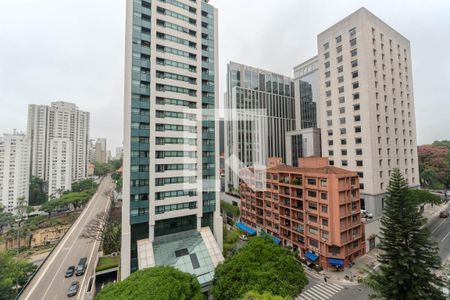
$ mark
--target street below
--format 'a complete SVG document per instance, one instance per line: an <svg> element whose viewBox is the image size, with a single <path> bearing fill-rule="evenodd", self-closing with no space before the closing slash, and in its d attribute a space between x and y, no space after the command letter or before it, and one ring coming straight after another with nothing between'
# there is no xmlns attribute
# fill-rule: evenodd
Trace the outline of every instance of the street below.
<svg viewBox="0 0 450 300"><path fill-rule="evenodd" d="M85 226L91 219L95 218L98 213L106 211L109 201L109 197L105 194L113 188L113 184L110 177L106 176L101 182L96 192L81 214L35 275L22 294L19 299L29 300L54 299L66 299L68 289L73 281L79 281L80 288L75 299L83 299L81 295L85 293L89 278L93 275L95 266L94 265L99 246L99 242L94 242L79 237ZM65 278L65 272L69 266L77 266L79 259L86 256L88 262L85 274L81 276L73 276L69 278Z"/></svg>

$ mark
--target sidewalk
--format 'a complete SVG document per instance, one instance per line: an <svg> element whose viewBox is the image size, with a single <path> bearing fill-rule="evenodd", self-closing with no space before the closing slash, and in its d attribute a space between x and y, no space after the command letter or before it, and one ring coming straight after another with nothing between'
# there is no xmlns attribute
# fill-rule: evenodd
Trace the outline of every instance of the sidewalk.
<svg viewBox="0 0 450 300"><path fill-rule="evenodd" d="M428 204L425 205L423 215L427 220L428 221L432 218L438 216L441 211L448 209L448 208L450 204L450 200L449 202L438 205L434 205Z"/></svg>

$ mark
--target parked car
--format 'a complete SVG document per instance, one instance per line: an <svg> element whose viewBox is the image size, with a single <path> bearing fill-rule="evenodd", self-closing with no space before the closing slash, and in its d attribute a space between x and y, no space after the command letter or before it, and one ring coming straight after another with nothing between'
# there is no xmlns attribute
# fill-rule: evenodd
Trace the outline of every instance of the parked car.
<svg viewBox="0 0 450 300"><path fill-rule="evenodd" d="M80 276L84 274L86 270L87 264L87 258L85 257L80 259L76 269L76 276Z"/></svg>
<svg viewBox="0 0 450 300"><path fill-rule="evenodd" d="M363 209L361 209L361 216L364 218L370 219L373 218L373 214Z"/></svg>
<svg viewBox="0 0 450 300"><path fill-rule="evenodd" d="M79 287L79 282L77 281L75 281L71 283L71 285L68 290L67 295L68 297L72 297L76 295L78 293Z"/></svg>
<svg viewBox="0 0 450 300"><path fill-rule="evenodd" d="M248 241L248 237L245 235L241 235L239 236L240 240L244 241Z"/></svg>
<svg viewBox="0 0 450 300"><path fill-rule="evenodd" d="M69 266L67 270L66 269L65 277L68 278L72 276L73 276L73 275L75 271L75 266Z"/></svg>
<svg viewBox="0 0 450 300"><path fill-rule="evenodd" d="M449 212L447 211L441 211L439 215L440 218L448 218L449 216Z"/></svg>

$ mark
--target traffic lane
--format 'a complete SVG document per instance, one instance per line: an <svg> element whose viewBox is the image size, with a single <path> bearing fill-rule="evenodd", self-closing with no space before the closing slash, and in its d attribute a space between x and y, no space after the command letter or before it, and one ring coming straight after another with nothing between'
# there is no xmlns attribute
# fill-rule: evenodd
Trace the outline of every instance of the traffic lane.
<svg viewBox="0 0 450 300"><path fill-rule="evenodd" d="M92 251L93 243L87 240L81 239L79 237L85 226L91 219L95 217L98 212L102 211L103 206L105 199L103 195L105 186L99 186L99 192L93 199L92 207L88 207L89 210L86 216L70 238L72 241L71 245L63 249L68 251L67 252L63 251L60 255L64 255L62 260L53 274L53 277L47 278L51 282L46 282L47 288L42 296L42 299L59 299L67 297L67 289L69 288L72 281L80 281L80 286L79 293L82 289L82 285L85 275L68 279L65 278L65 272L68 266L73 265L76 267L80 258L89 256Z"/></svg>
<svg viewBox="0 0 450 300"><path fill-rule="evenodd" d="M65 271L69 265L77 265L80 253L88 253L87 248L92 248L92 242L90 246L88 241L79 239L78 238L85 225L100 211L104 204L106 205L107 201L100 201L106 198L102 195L108 187L108 179L102 181L96 194L82 213L79 218L60 244L59 243L49 259L36 275L20 299L54 299L63 298L67 294L67 290L73 280L64 278ZM76 248L74 243L78 243Z"/></svg>

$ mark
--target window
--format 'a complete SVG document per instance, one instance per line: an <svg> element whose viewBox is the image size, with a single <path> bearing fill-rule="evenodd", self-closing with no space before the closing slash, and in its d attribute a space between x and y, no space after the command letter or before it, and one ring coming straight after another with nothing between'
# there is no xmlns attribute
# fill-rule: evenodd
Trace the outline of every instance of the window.
<svg viewBox="0 0 450 300"><path fill-rule="evenodd" d="M334 155L334 151L332 150L328 150L328 154L329 156L333 156Z"/></svg>
<svg viewBox="0 0 450 300"><path fill-rule="evenodd" d="M362 155L362 149L357 149L355 150L356 154L357 155Z"/></svg>
<svg viewBox="0 0 450 300"><path fill-rule="evenodd" d="M343 71L343 66L339 66L337 69L338 73L342 73Z"/></svg>
<svg viewBox="0 0 450 300"><path fill-rule="evenodd" d="M341 145L346 145L347 143L346 144L346 139L341 139Z"/></svg>
<svg viewBox="0 0 450 300"><path fill-rule="evenodd" d="M344 80L344 76L339 76L338 79L338 83L342 83Z"/></svg>
<svg viewBox="0 0 450 300"><path fill-rule="evenodd" d="M322 192L321 194L320 192L320 198L323 200L327 200L327 193Z"/></svg>
<svg viewBox="0 0 450 300"><path fill-rule="evenodd" d="M356 126L355 129L355 133L360 133L361 131L361 127L360 126Z"/></svg>
<svg viewBox="0 0 450 300"><path fill-rule="evenodd" d="M356 46L357 41L355 37L354 39L350 40L350 45L351 47Z"/></svg>
<svg viewBox="0 0 450 300"><path fill-rule="evenodd" d="M336 49L337 54L338 53L341 53L342 51L342 46L338 46Z"/></svg>
<svg viewBox="0 0 450 300"><path fill-rule="evenodd" d="M360 115L356 115L355 117L354 115L354 121L357 122L361 121L361 119Z"/></svg>
<svg viewBox="0 0 450 300"><path fill-rule="evenodd" d="M342 160L341 162L342 166L348 166L348 164L347 160Z"/></svg>
<svg viewBox="0 0 450 300"><path fill-rule="evenodd" d="M342 56L343 55L337 57L337 63L341 63L343 60Z"/></svg>
<svg viewBox="0 0 450 300"><path fill-rule="evenodd" d="M351 64L352 68L359 66L358 65L358 60L354 60L350 62L352 63Z"/></svg>
<svg viewBox="0 0 450 300"><path fill-rule="evenodd" d="M352 37L356 34L356 27L353 27L353 28L349 30L349 34L351 38Z"/></svg>
<svg viewBox="0 0 450 300"><path fill-rule="evenodd" d="M341 124L345 124L346 122L346 121L345 117L343 117L339 119L340 123Z"/></svg>
<svg viewBox="0 0 450 300"><path fill-rule="evenodd" d="M341 93L345 92L344 91L344 87L342 86L338 88L338 92Z"/></svg>
<svg viewBox="0 0 450 300"><path fill-rule="evenodd" d="M329 52L327 52L324 54L324 58L327 59L329 58Z"/></svg>
<svg viewBox="0 0 450 300"><path fill-rule="evenodd" d="M321 208L322 212L327 213L328 211L328 206L326 205L322 205Z"/></svg>
<svg viewBox="0 0 450 300"><path fill-rule="evenodd" d="M356 100L360 98L360 97L359 93L355 93L354 95L353 93L353 99Z"/></svg>
<svg viewBox="0 0 450 300"><path fill-rule="evenodd" d="M357 78L359 74L358 75L358 71L354 71L353 73L352 71L352 78Z"/></svg>
<svg viewBox="0 0 450 300"><path fill-rule="evenodd" d="M357 160L356 163L357 166L362 167L363 165L363 161L361 160Z"/></svg>
<svg viewBox="0 0 450 300"><path fill-rule="evenodd" d="M317 197L317 193L316 191L308 190L308 197L312 197L313 198ZM311 202L310 206L312 204Z"/></svg>
<svg viewBox="0 0 450 300"><path fill-rule="evenodd" d="M359 82L354 82L352 83L353 89L355 89L359 88Z"/></svg>
<svg viewBox="0 0 450 300"><path fill-rule="evenodd" d="M336 43L340 43L342 40L342 36L341 35L337 37L336 38Z"/></svg>
<svg viewBox="0 0 450 300"><path fill-rule="evenodd" d="M355 111L361 110L360 109L360 104L355 104L354 106L353 104L354 110Z"/></svg>
<svg viewBox="0 0 450 300"><path fill-rule="evenodd" d="M342 149L341 151L341 155L344 156L348 155L347 154L347 150L346 149Z"/></svg>
<svg viewBox="0 0 450 300"><path fill-rule="evenodd" d="M356 138L355 139L355 144L362 144L362 138L360 137Z"/></svg>
<svg viewBox="0 0 450 300"><path fill-rule="evenodd" d="M328 78L330 77L330 71L326 71L328 72L325 72L325 77Z"/></svg>
<svg viewBox="0 0 450 300"><path fill-rule="evenodd" d="M325 43L323 46L324 50L325 50L329 48L329 42Z"/></svg>
<svg viewBox="0 0 450 300"><path fill-rule="evenodd" d="M328 61L324 63L325 68L329 68L330 66L330 62Z"/></svg>
<svg viewBox="0 0 450 300"><path fill-rule="evenodd" d="M308 184L311 185L316 185L316 179L312 178L308 178L307 181Z"/></svg>
<svg viewBox="0 0 450 300"><path fill-rule="evenodd" d="M355 57L357 54L357 49L355 49L351 50L350 54L351 52L351 57Z"/></svg>

